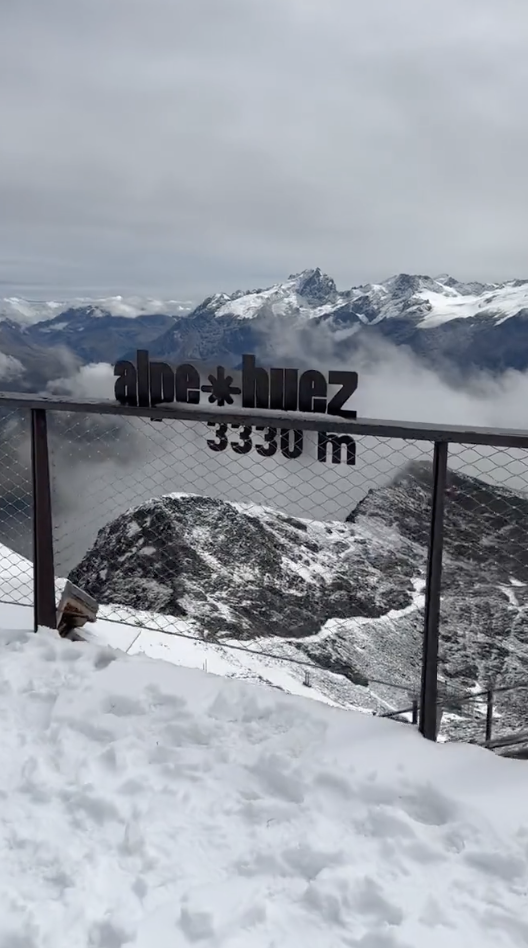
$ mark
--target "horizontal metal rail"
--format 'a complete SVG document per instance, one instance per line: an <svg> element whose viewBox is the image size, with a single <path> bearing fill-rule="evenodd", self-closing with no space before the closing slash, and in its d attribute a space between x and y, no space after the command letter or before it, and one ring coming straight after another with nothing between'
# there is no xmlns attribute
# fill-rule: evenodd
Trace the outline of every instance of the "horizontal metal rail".
<svg viewBox="0 0 528 948"><path fill-rule="evenodd" d="M473 700L486 698L486 735L484 740L472 740L468 742L491 750L528 742L528 732L514 731L497 738L492 738L492 732L494 716L494 699L497 694L521 690L528 688L528 682L525 681L488 689L458 697L451 696L451 702L458 704L468 704Z"/></svg>
<svg viewBox="0 0 528 948"><path fill-rule="evenodd" d="M159 627L144 625L141 630L150 631L156 631L163 635L172 636L190 641L194 641L202 645L242 652L283 662L310 669L340 678L345 678L352 686L360 688L367 688L372 684L380 685L409 694L416 690L414 685L403 683L395 683L365 675L368 681L367 685L356 684L349 679L341 672L334 671L310 661L277 654L266 650L259 650L221 640L206 639L176 630L160 630ZM110 623L133 628L119 619L105 618L104 621Z"/></svg>
<svg viewBox="0 0 528 948"><path fill-rule="evenodd" d="M375 713L373 715L381 718L392 719L405 714L412 714L412 723L417 725L418 719L418 704L416 700L412 706L401 709L388 712Z"/></svg>
<svg viewBox="0 0 528 948"><path fill-rule="evenodd" d="M430 441L528 449L528 432L518 430L457 426L435 426L428 424L372 419L360 419L352 420L327 414L290 412L286 414L272 410L258 410L238 408L222 409L205 408L183 403L172 403L168 406L146 407L124 406L110 399L101 401L91 399L75 400L53 396L39 396L21 393L0 393L0 408L37 409L64 412L98 414L145 418L158 420L236 424L243 424L251 426L270 426L287 429L340 432L344 434L418 441Z"/></svg>
<svg viewBox="0 0 528 948"><path fill-rule="evenodd" d="M482 746L486 747L488 749L496 749L504 747L513 746L519 744L528 743L528 731L523 731L521 732L514 732L509 735L504 735L501 737L495 738L489 741L483 742Z"/></svg>
<svg viewBox="0 0 528 948"><path fill-rule="evenodd" d="M435 443L435 457L443 461L433 466L433 498L429 552L431 565L426 586L427 615L429 640L434 646L429 655L429 675L422 678L420 728L425 737L435 741L437 733L438 706L450 702L478 701L479 693L455 695L443 690L437 695L438 649L438 608L441 574L441 521L448 443L528 450L528 431L462 426L438 426L427 424L363 418L355 419L328 414L220 407L207 403L202 406L179 402L164 403L155 407L124 405L115 400L75 399L58 396L0 392L0 409L21 409L40 419L41 449L33 457L34 545L35 573L38 579L35 601L35 626L54 626L54 582L49 461L44 446L46 412L52 412L171 422L200 423L332 433L346 440L346 436ZM213 644L321 671L321 667L314 663L222 642ZM493 694L527 686L523 683L481 691L488 699L487 727L490 732L493 713ZM528 733L515 739L514 735L491 742L488 732L484 746L505 747L528 740ZM407 692L405 700L412 700L415 691L407 684L397 684L368 677L369 684L377 684ZM407 709L387 713L381 716L394 718L412 712L414 722L417 715L415 704ZM195 639L203 644L203 639L183 634L183 638ZM425 707L429 713L425 722ZM329 670L332 675L342 676Z"/></svg>
<svg viewBox="0 0 528 948"><path fill-rule="evenodd" d="M444 705L447 701L460 704L465 703L482 698L486 698L490 689L496 694L528 688L528 682L524 681L522 682L516 682L509 685L500 686L489 689L485 689L470 694L466 693L459 694L456 692L440 692L440 698Z"/></svg>

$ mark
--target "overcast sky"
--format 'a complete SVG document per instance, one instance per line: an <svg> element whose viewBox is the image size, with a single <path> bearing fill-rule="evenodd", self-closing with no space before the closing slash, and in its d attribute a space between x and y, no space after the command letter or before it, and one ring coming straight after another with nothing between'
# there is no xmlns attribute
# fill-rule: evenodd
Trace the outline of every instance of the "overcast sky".
<svg viewBox="0 0 528 948"><path fill-rule="evenodd" d="M210 291L266 285L307 267L321 266L342 288L404 271L494 280L528 276L528 0L17 0L0 0L0 297L16 293L34 298L122 292L197 298Z"/></svg>

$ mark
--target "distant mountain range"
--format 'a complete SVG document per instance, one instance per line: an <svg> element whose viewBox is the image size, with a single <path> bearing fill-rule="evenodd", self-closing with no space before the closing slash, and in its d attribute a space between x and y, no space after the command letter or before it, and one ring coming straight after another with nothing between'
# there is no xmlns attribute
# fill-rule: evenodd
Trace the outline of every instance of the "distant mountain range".
<svg viewBox="0 0 528 948"><path fill-rule="evenodd" d="M149 431L142 442L132 426L95 418L70 420L67 415L53 420L54 510L61 529L55 544L72 579L116 612L133 608L172 618L185 631L217 641L255 642L260 649L308 660L331 673L326 697L378 710L412 696L419 678L431 482L431 465L418 462L401 471L395 457L385 482L368 459L358 481L347 484L341 523L306 520L264 507L257 482L242 496L256 503L235 503L215 497L185 495L157 496L147 466L156 460L154 435ZM173 362L192 360L238 366L243 352L254 352L263 364L333 367L332 363L353 365L359 347L367 345L375 358L377 341L406 347L439 369L472 367L497 372L528 367L528 280L496 284L463 284L451 278L400 275L380 283L338 291L333 280L318 269L304 271L271 288L211 296L195 307L186 302L121 299L40 304L11 299L0 303L0 389L38 391L54 380L72 376L74 366L135 356L136 348L148 348L151 356ZM527 497L450 471L447 497L440 666L442 687L459 693L492 681L503 686L526 678L528 667L528 557L525 539ZM0 540L19 552L31 525L26 431L18 414L7 412L1 420L4 458L0 481ZM502 726L518 726L525 718L525 694L516 694L496 700ZM444 732L462 734L476 728L465 707L452 700ZM197 470L205 455L193 452L193 464L180 470L184 490L201 490ZM173 482L177 484L177 445L160 454ZM103 525L96 542L82 540L83 524L98 518ZM409 696L373 681L408 682ZM145 460L145 482L128 462L140 454ZM119 503L104 501L109 479ZM351 500L358 483L363 485L357 500ZM70 555L73 536L80 550Z"/></svg>
<svg viewBox="0 0 528 948"><path fill-rule="evenodd" d="M186 360L218 360L236 367L243 352L255 352L263 363L287 359L293 366L314 361L324 335L326 359L352 360L359 345L382 339L407 347L437 368L448 366L485 369L494 373L528 367L528 279L495 284L462 283L448 276L432 277L400 274L382 282L339 291L331 278L316 269L303 271L272 287L212 295L195 307L189 302L116 298L37 303L18 299L0 300L0 353L9 358L8 364L0 359L0 384L12 390L37 390L70 372L72 366L96 362L114 362L123 357L133 357L138 347L148 348L152 356L175 362Z"/></svg>

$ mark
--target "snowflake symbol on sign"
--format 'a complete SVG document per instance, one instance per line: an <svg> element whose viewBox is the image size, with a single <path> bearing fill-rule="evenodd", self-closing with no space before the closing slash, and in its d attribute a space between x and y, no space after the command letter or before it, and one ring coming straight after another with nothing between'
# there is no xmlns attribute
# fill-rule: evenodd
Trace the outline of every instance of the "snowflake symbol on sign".
<svg viewBox="0 0 528 948"><path fill-rule="evenodd" d="M217 402L218 406L222 407L226 404L233 404L233 395L238 395L242 393L240 388L232 385L234 377L225 375L225 370L223 366L218 366L216 372L216 376L211 373L208 377L210 384L201 386L202 393L210 393L209 398L210 403Z"/></svg>

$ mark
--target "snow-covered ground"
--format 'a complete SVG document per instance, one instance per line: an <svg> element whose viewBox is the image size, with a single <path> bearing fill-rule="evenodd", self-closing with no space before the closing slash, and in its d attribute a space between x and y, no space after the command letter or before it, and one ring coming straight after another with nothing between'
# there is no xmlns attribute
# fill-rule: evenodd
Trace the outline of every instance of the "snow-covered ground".
<svg viewBox="0 0 528 948"><path fill-rule="evenodd" d="M314 668L309 668L309 684L304 684L306 666L285 660L279 653L276 658L272 653L263 654L266 646L272 647L269 640L254 643L248 647L242 647L239 642L220 645L170 631L165 633L151 628L138 628L137 617L133 625L102 619L83 629L82 636L91 643L107 645L131 655L143 655L184 667L198 669L227 678L236 678L262 682L292 694L297 694L335 706L342 706L341 702L332 700L325 691L317 688L316 682L323 677L333 677L336 681L336 687L345 690L348 683L342 677ZM170 617L160 617L166 620L168 627L171 623ZM150 614L144 613L147 620Z"/></svg>
<svg viewBox="0 0 528 948"><path fill-rule="evenodd" d="M419 324L419 328L432 328L455 319L463 319L476 317L484 313L492 313L497 320L497 324L517 314L526 307L528 292L528 285L524 282L513 281L508 283L500 285L493 289L489 288L486 293L461 293L451 288L444 286L439 287L439 292L423 291L416 294L417 300L429 303L431 308L430 312Z"/></svg>
<svg viewBox="0 0 528 948"><path fill-rule="evenodd" d="M3 726L0 759L0 945L4 948L190 948L473 948L528 945L528 769L525 763L505 760L471 746L426 744L414 729L284 694L272 688L234 681L94 643L70 643L45 630L36 635L21 628L32 613L22 607L2 607L0 641L0 714Z"/></svg>
<svg viewBox="0 0 528 948"><path fill-rule="evenodd" d="M374 673L378 667L383 674L386 670L379 653L383 651L384 635L394 636L397 622L418 607L422 599L422 584L417 580L415 600L412 606L389 614L377 622L377 634L372 633L368 649L372 670L367 655L363 656L373 681L366 687L354 684L345 677L306 661L295 639L285 639L274 636L254 639L250 644L224 638L221 643L202 639L193 622L170 616L121 606L101 605L97 622L85 626L82 635L93 643L108 645L131 655L141 654L185 667L196 668L225 677L261 682L291 694L296 694L334 706L366 711L389 712L409 707L410 701L406 689L378 684ZM0 627L32 628L33 570L31 562L0 543ZM357 633L367 620L359 618L343 624L343 634L353 627ZM332 621L309 641L325 638L332 630ZM65 580L59 578L56 582L56 599L60 598ZM407 669L402 668L401 682L405 681Z"/></svg>

